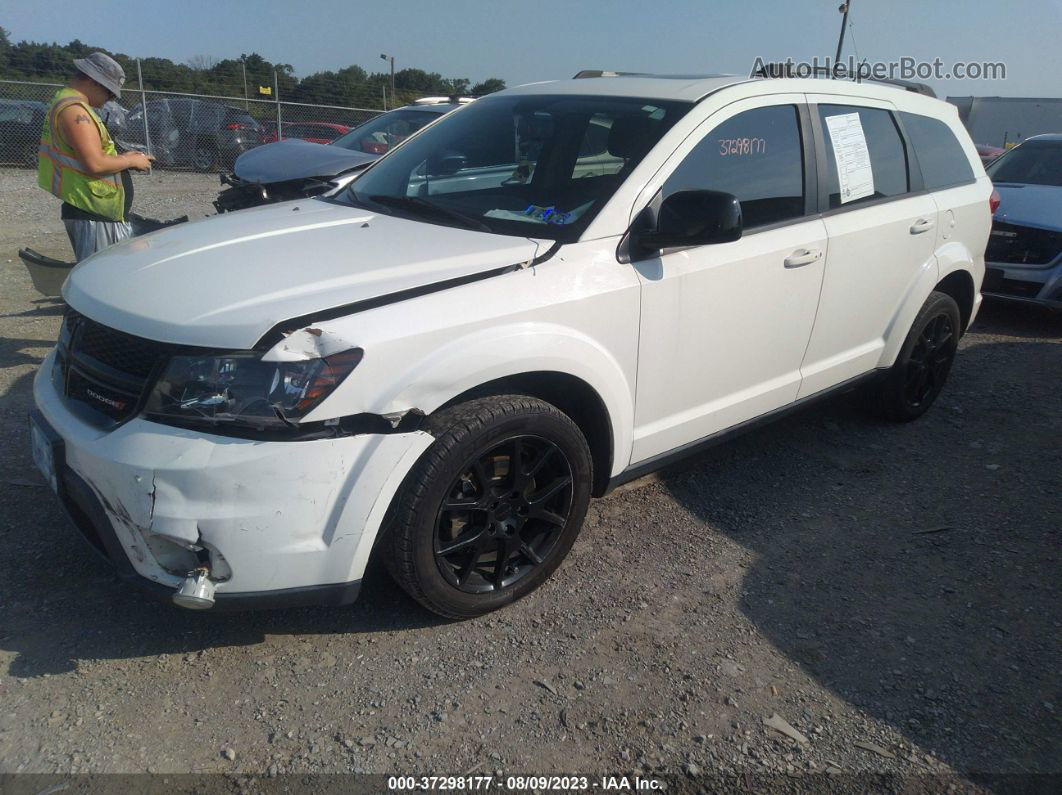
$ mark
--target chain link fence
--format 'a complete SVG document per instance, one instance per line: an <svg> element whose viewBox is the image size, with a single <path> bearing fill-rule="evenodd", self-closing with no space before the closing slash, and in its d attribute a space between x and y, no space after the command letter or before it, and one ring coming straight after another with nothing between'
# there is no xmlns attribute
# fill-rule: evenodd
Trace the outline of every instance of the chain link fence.
<svg viewBox="0 0 1062 795"><path fill-rule="evenodd" d="M155 157L155 167L213 172L230 170L236 158L247 150L282 139L293 138L328 144L349 130L380 114L379 109L286 102L276 95L271 99L180 93L144 90L126 85L120 100L109 102L98 112L120 149L143 151ZM0 165L36 167L38 146L49 103L63 83L0 80Z"/></svg>

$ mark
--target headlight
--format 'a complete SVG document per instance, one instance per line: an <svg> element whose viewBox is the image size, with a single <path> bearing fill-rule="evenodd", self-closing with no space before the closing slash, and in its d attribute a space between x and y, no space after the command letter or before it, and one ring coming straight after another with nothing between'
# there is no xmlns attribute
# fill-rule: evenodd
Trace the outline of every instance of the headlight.
<svg viewBox="0 0 1062 795"><path fill-rule="evenodd" d="M145 408L146 415L164 422L173 421L234 424L257 429L286 429L305 416L332 392L362 359L363 350L356 348L327 357L295 362L265 362L259 353L247 352L213 355L172 357L162 377L158 380Z"/></svg>

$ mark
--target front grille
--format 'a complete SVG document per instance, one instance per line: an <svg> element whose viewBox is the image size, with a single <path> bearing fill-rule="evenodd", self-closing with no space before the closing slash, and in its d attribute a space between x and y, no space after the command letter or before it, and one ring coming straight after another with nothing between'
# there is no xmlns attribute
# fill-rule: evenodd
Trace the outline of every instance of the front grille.
<svg viewBox="0 0 1062 795"><path fill-rule="evenodd" d="M1062 233L1041 229L998 222L994 222L985 255L988 262L1032 266L1050 264L1062 251Z"/></svg>
<svg viewBox="0 0 1062 795"><path fill-rule="evenodd" d="M149 375L160 355L159 344L116 331L83 318L80 323L81 331L77 341L76 353L81 356L89 357L106 366L135 377L142 379Z"/></svg>
<svg viewBox="0 0 1062 795"><path fill-rule="evenodd" d="M101 424L123 422L136 412L157 368L162 366L169 355L171 346L137 337L104 326L68 308L57 349L58 363L64 397L86 405L102 418Z"/></svg>

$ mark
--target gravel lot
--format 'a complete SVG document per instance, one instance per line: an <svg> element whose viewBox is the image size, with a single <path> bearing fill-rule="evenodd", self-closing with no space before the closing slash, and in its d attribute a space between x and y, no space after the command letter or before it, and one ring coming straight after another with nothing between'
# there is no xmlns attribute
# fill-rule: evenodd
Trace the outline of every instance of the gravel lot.
<svg viewBox="0 0 1062 795"><path fill-rule="evenodd" d="M72 533L31 463L26 426L32 374L56 337L61 309L35 294L15 252L23 244L65 259L71 256L54 199L38 189L29 171L3 170L0 181L0 772L346 772L454 773L669 772L681 775L836 772L947 776L960 789L1013 788L1018 779L994 780L996 774L1062 773L1062 578L1059 566L1062 519L1062 316L989 304L964 340L950 385L924 420L902 427L866 420L845 397L767 427L594 503L580 541L553 580L530 598L491 617L458 624L440 621L414 604L378 570L369 575L360 602L351 608L199 615L148 601L117 582ZM166 172L136 178L138 212L161 218L208 213L217 178ZM807 738L803 744L763 725L775 713Z"/></svg>

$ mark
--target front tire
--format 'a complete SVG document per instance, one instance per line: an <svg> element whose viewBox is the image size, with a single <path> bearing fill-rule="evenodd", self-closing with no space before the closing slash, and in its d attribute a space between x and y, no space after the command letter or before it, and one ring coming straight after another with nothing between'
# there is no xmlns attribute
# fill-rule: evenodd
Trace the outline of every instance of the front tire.
<svg viewBox="0 0 1062 795"><path fill-rule="evenodd" d="M199 143L193 153L193 166L197 171L204 172L215 170L218 162L218 155L216 150L209 144Z"/></svg>
<svg viewBox="0 0 1062 795"><path fill-rule="evenodd" d="M551 404L528 396L506 395L476 399L441 411L429 419L429 428L436 439L407 477L398 498L385 549L387 568L400 586L425 607L445 617L463 619L485 614L519 599L541 585L563 561L579 533L589 501L593 469L586 439L572 420Z"/></svg>
<svg viewBox="0 0 1062 795"><path fill-rule="evenodd" d="M953 297L940 292L931 292L914 322L894 364L872 397L872 404L885 418L899 422L908 422L922 416L934 402L942 390L953 363L961 331L961 314Z"/></svg>

